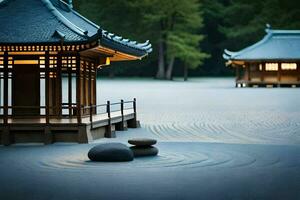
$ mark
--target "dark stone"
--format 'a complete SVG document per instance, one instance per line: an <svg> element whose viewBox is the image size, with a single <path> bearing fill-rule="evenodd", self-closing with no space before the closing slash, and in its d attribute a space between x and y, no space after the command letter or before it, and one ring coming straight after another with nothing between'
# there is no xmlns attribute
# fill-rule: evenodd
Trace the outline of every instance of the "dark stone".
<svg viewBox="0 0 300 200"><path fill-rule="evenodd" d="M134 158L133 153L126 145L119 143L108 143L106 144L100 144L94 147L88 152L88 156L91 161L106 162L119 162L132 161Z"/></svg>
<svg viewBox="0 0 300 200"><path fill-rule="evenodd" d="M130 148L132 151L134 155L134 157L138 157L151 156L156 156L158 154L159 150L155 147L144 147L132 146L134 147L130 147Z"/></svg>
<svg viewBox="0 0 300 200"><path fill-rule="evenodd" d="M154 139L140 138L135 138L137 139L132 139L128 140L128 143L136 146L144 147L148 147L156 144L158 142Z"/></svg>

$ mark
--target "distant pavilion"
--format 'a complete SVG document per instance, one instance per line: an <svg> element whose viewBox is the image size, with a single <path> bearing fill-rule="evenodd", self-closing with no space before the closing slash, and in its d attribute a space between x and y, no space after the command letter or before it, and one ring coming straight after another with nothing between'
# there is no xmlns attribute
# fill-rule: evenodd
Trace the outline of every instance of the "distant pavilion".
<svg viewBox="0 0 300 200"><path fill-rule="evenodd" d="M115 35L104 30L75 11L74 12L71 0L66 3L61 0L1 0L0 5L0 131L0 143L8 145L15 142L43 142L47 143L58 142L73 142L86 143L103 136L111 137L114 128L123 129L127 121L133 127L137 126L136 118L135 101L126 102L132 104L132 109L125 110L125 101L120 103L120 113L111 113L110 105L96 105L97 90L96 85L97 69L116 61L122 61L139 60L148 55L152 50L151 45L148 41L144 43L138 43ZM96 111L102 106L107 110L101 114Z"/></svg>
<svg viewBox="0 0 300 200"><path fill-rule="evenodd" d="M225 50L223 57L228 61L227 65L234 67L236 70L236 87L256 87L260 86L269 87L281 87L285 86L300 87L300 30L272 30L269 25L267 25L266 36L260 41L238 52L233 52Z"/></svg>

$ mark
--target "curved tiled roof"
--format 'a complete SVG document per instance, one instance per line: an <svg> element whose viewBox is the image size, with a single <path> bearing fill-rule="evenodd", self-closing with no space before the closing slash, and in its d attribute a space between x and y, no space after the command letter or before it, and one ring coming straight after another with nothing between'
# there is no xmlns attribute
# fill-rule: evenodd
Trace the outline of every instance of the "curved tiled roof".
<svg viewBox="0 0 300 200"><path fill-rule="evenodd" d="M5 0L0 3L0 22L1 26L0 37L0 44L29 44L42 43L61 44L62 41L67 44L72 43L85 43L93 41L99 41L100 45L106 47L129 54L136 56L142 56L146 55L152 51L151 45L148 40L146 43L138 43L112 34L100 28L100 27L73 10L72 5L67 4L60 0Z"/></svg>
<svg viewBox="0 0 300 200"><path fill-rule="evenodd" d="M236 52L232 52L225 49L223 55L224 59L229 60L300 60L300 30L272 30L269 26L266 30L266 34L264 38L260 41L240 51Z"/></svg>

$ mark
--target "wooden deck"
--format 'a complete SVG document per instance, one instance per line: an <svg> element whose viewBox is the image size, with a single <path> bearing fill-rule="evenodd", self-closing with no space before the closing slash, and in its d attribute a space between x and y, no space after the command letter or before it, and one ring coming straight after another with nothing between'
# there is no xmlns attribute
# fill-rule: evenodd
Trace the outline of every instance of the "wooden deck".
<svg viewBox="0 0 300 200"><path fill-rule="evenodd" d="M291 82L287 81L288 82L280 81L282 82L272 81L256 81L250 80L252 81L244 80L236 80L236 87L294 87L292 88L300 87L300 81Z"/></svg>
<svg viewBox="0 0 300 200"><path fill-rule="evenodd" d="M115 137L115 130L119 130L122 131L127 129L127 127L131 128L135 128L139 126L138 122L136 120L136 114L134 109L123 110L123 116L121 111L110 112L110 116L106 113L83 117L81 119L81 123L79 124L76 117L72 118L66 118L56 119L50 118L49 123L46 123L46 118L44 117L28 119L18 119L8 118L8 122L5 126L3 119L0 119L0 144L8 145L14 143L41 142L46 144L50 144L56 142L68 142L89 143L96 139L106 137Z"/></svg>

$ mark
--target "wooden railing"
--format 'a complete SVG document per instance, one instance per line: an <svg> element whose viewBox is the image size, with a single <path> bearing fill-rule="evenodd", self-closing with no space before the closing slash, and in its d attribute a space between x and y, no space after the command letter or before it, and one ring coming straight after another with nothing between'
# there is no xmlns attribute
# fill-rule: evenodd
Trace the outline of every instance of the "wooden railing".
<svg viewBox="0 0 300 200"><path fill-rule="evenodd" d="M111 113L114 112L120 111L121 113L122 123L124 123L124 111L132 109L133 111L134 117L136 120L136 98L134 98L133 101L127 101L121 100L120 102L112 103L109 101L108 100L106 104L96 105L86 106L82 108L84 110L89 109L89 120L92 128L93 126L93 115L95 108L97 114L107 114L108 120L108 125L111 126L111 119L112 121ZM96 109L100 107L106 107L106 111L101 113L98 113ZM119 106L119 109L117 110L112 110L112 106ZM127 104L132 104L132 107L128 108L125 109L125 105Z"/></svg>
<svg viewBox="0 0 300 200"><path fill-rule="evenodd" d="M89 117L89 120L91 124L92 127L93 123L93 117L94 115L103 114L107 114L109 124L111 124L111 114L114 112L120 111L121 112L122 122L124 122L124 111L127 110L132 109L133 111L134 116L136 119L136 100L135 98L131 101L127 101L121 100L120 102L112 103L109 101L105 104L86 106L81 106L80 111L81 112L70 113L76 111L74 110L78 110L76 104L68 105L70 104L62 104L62 106L54 106L50 107L42 106L0 106L0 118L2 118L4 124L8 124L8 121L9 117L15 117L12 113L12 109L36 109L45 110L44 113L46 114L41 114L37 116L21 116L19 117L30 118L36 118L45 117L46 121L46 124L50 124L50 118L61 118L66 117L70 118L77 117L77 123L80 124L82 123L82 118ZM52 115L50 114L50 110L57 110L55 109L60 109L60 114L58 115ZM105 112L98 112L98 108L102 108L100 107L105 107ZM67 109L68 111L69 109L69 114L64 116L62 111ZM131 108L125 108L126 103L127 104L131 104ZM118 106L118 110L112 110L113 105L114 106ZM81 114L88 110L88 114Z"/></svg>

